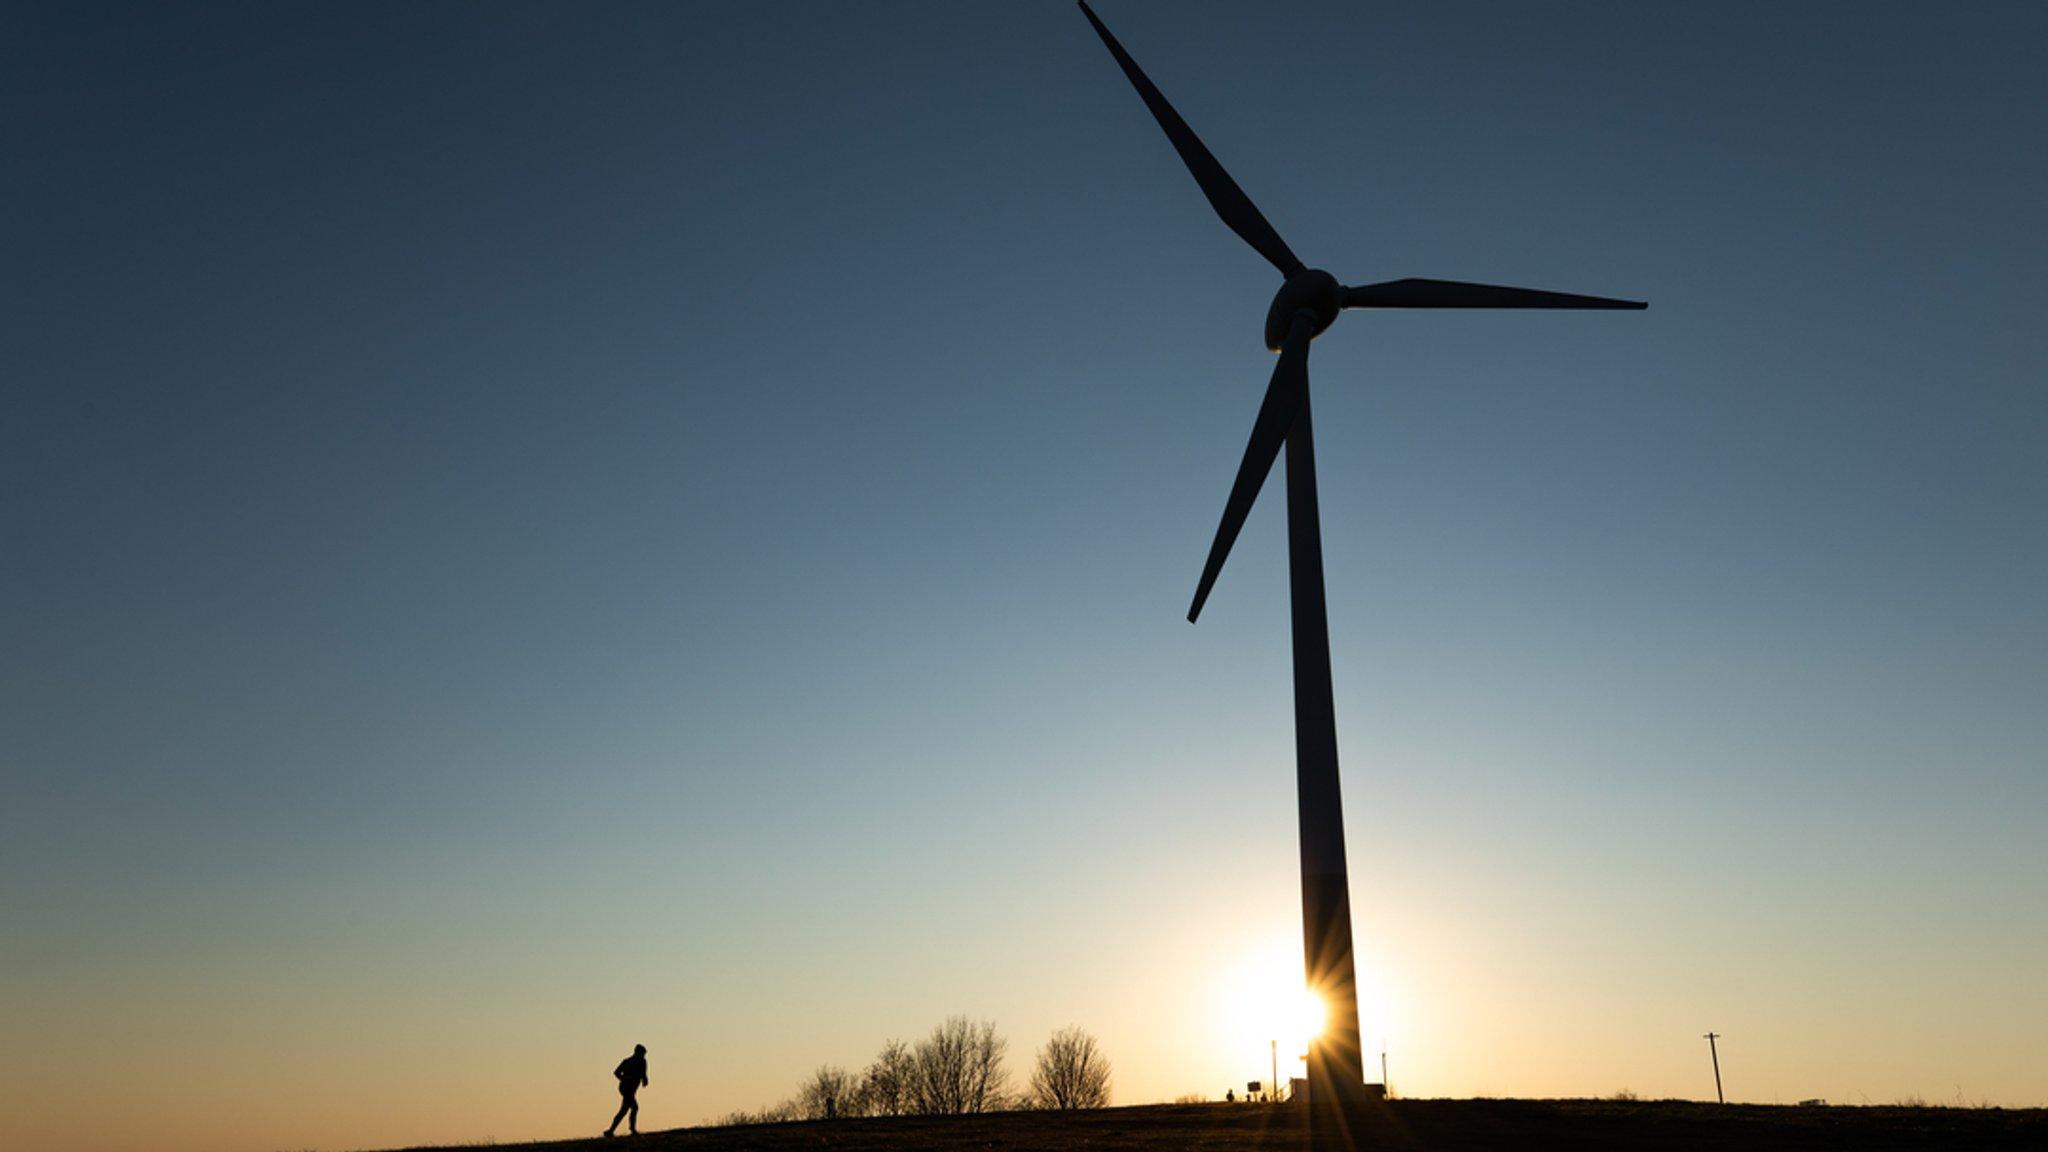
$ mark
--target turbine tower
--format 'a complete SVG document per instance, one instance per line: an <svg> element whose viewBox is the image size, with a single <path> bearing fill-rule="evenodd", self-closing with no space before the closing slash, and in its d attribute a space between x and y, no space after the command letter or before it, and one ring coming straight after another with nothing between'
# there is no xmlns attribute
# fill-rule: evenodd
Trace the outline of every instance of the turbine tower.
<svg viewBox="0 0 2048 1152"><path fill-rule="evenodd" d="M1265 317L1265 345L1279 354L1190 607L1187 619L1195 622L1275 459L1285 445L1299 833L1306 982L1328 1005L1326 1029L1309 1045L1308 1074L1311 1102L1339 1105L1362 1097L1364 1082L1316 487L1307 366L1309 345L1347 308L1454 308L1643 309L1646 303L1561 293L1416 278L1345 287L1330 274L1304 265L1084 1L1079 5L1225 224L1277 269L1284 279Z"/></svg>

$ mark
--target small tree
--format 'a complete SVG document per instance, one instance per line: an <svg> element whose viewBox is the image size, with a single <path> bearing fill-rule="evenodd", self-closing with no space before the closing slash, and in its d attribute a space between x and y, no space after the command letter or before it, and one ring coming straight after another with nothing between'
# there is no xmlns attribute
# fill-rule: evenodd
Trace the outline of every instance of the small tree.
<svg viewBox="0 0 2048 1152"><path fill-rule="evenodd" d="M998 1110L1005 1100L1006 1073L1001 1063L1008 1043L996 1034L993 1021L969 1022L965 1016L954 1016L933 1030L931 1035L918 1044L913 1055L913 1072L910 1096L911 1111L926 1115L950 1115Z"/></svg>
<svg viewBox="0 0 2048 1152"><path fill-rule="evenodd" d="M795 1102L798 1117L805 1120L821 1120L863 1114L856 1080L841 1066L823 1065L802 1083Z"/></svg>
<svg viewBox="0 0 2048 1152"><path fill-rule="evenodd" d="M775 1124L789 1122L800 1118L798 1103L793 1099L787 1099L756 1112L741 1110L728 1113L716 1121L716 1126L725 1127Z"/></svg>
<svg viewBox="0 0 2048 1152"><path fill-rule="evenodd" d="M1106 1108L1110 1099L1110 1066L1093 1037L1078 1027L1069 1027L1054 1034L1039 1052L1029 1087L1030 1098L1037 1107L1048 1109Z"/></svg>
<svg viewBox="0 0 2048 1152"><path fill-rule="evenodd" d="M880 1116L898 1116L910 1111L912 1107L912 1090L916 1069L915 1060L908 1046L900 1040L887 1041L873 1063L863 1073L861 1088L867 1113Z"/></svg>

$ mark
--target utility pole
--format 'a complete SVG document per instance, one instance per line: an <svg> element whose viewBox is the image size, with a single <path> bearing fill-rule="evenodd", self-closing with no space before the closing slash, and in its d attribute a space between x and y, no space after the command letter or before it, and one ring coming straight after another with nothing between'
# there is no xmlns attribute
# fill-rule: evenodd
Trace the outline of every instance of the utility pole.
<svg viewBox="0 0 2048 1152"><path fill-rule="evenodd" d="M1272 1090L1271 1099L1278 1100L1277 1057L1277 1038L1271 1042L1272 1050Z"/></svg>
<svg viewBox="0 0 2048 1152"><path fill-rule="evenodd" d="M1717 1048L1715 1043L1718 1033L1710 1032L1704 1035L1709 1041L1715 1076L1718 1103L1725 1104L1725 1098L1722 1092L1721 1076L1719 1072Z"/></svg>
<svg viewBox="0 0 2048 1152"><path fill-rule="evenodd" d="M1391 1096L1390 1085L1387 1073L1387 1063L1386 1042L1383 1037L1381 1054L1382 1072L1381 1090L1384 1096Z"/></svg>

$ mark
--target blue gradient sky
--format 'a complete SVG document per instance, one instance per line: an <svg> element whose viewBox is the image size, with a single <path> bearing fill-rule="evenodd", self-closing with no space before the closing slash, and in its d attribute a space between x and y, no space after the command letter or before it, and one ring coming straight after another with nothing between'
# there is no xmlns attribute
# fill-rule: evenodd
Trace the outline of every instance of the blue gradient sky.
<svg viewBox="0 0 2048 1152"><path fill-rule="evenodd" d="M1047 4L10 6L0 17L0 326L0 1145L49 1149L321 1149L593 1134L612 1108L607 1071L637 1041L652 1050L646 1121L661 1128L773 1103L820 1063L855 1066L954 1013L997 1021L1018 1075L1054 1029L1079 1023L1102 1041L1127 1104L1262 1078L1299 960L1282 514L1262 501L1197 628L1182 617L1271 364L1259 327L1277 276L1219 223L1078 11ZM1732 1100L2047 1102L2048 809L2048 226L2048 10L2034 5L1186 5L1104 0L1098 10L1301 256L1351 283L1423 275L1650 299L1647 314L1347 314L1314 348L1324 532L1367 1044L1385 1037L1395 1090L1411 1094L1711 1096L1710 1028Z"/></svg>

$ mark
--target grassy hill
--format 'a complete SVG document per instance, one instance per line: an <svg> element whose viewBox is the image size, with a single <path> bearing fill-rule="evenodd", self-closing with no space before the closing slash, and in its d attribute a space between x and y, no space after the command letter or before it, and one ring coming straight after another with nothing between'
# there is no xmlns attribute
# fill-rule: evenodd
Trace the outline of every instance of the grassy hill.
<svg viewBox="0 0 2048 1152"><path fill-rule="evenodd" d="M645 1152L960 1152L991 1150L1063 1152L1332 1152L1354 1148L1388 1149L1392 1152L1528 1152L1532 1150L1668 1150L1672 1152L1911 1152L2048 1149L2048 1109L1716 1105L1677 1101L1480 1100L1395 1100L1347 1113L1341 1126L1320 1115L1313 1133L1305 1110L1285 1105L1221 1104L1143 1106L1068 1113L1023 1112L947 1118L881 1118L664 1131L608 1140L596 1138L519 1146L545 1150L617 1149Z"/></svg>

